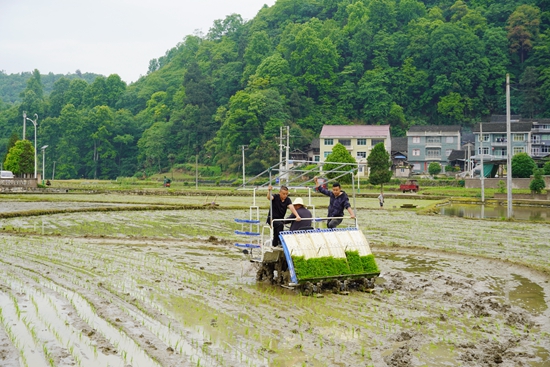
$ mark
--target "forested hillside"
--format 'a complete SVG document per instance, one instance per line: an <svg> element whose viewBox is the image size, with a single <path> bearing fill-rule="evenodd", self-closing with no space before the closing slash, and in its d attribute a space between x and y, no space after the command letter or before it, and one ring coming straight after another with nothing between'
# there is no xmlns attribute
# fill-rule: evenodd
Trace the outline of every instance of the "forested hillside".
<svg viewBox="0 0 550 367"><path fill-rule="evenodd" d="M22 72L18 74L7 74L3 71L0 70L0 104L4 103L9 104L20 103L22 100L21 92L24 92L28 79L32 77L32 72ZM73 74L66 74L68 75L50 73L41 76L44 92L48 94L53 90L54 83L59 79L63 77L70 79L82 79L90 83L99 75L91 73L83 73L78 70Z"/></svg>
<svg viewBox="0 0 550 367"><path fill-rule="evenodd" d="M247 145L247 172L257 172L278 160L278 135L280 126L291 125L292 148L302 148L318 135L323 124L391 124L393 136L403 136L410 126L421 124L458 124L467 127L491 114L505 112L505 74L510 72L512 84L512 113L530 117L549 117L550 93L550 0L475 0L469 1L425 0L278 0L274 6L263 8L252 21L244 22L238 14L216 21L206 35L190 35L160 58L151 60L147 76L128 86L116 75L96 78L92 83L64 78L57 80L51 93L45 93L40 74L37 70L29 80L20 103L0 111L0 152L5 152L11 133L22 134L22 111L39 114L38 145L48 144L48 163L56 161L56 178L92 177L111 178L143 171L156 172L168 169L172 163L194 162L197 153L201 163L220 166L223 171L239 171L241 145Z"/></svg>

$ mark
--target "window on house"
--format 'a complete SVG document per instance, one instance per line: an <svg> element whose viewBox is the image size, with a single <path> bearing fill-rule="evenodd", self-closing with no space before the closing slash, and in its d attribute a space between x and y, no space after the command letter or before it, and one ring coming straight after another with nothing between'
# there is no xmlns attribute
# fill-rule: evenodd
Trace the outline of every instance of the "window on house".
<svg viewBox="0 0 550 367"><path fill-rule="evenodd" d="M550 151L550 147L548 146L542 146L541 148L541 152L544 153L549 153Z"/></svg>
<svg viewBox="0 0 550 367"><path fill-rule="evenodd" d="M513 134L513 141L524 141L525 139L525 134Z"/></svg>
<svg viewBox="0 0 550 367"><path fill-rule="evenodd" d="M319 155L315 155L314 157L314 161L317 162L321 161L320 160L320 156Z"/></svg>
<svg viewBox="0 0 550 367"><path fill-rule="evenodd" d="M426 139L426 142L429 143L440 143L440 137L430 136L429 135Z"/></svg>
<svg viewBox="0 0 550 367"><path fill-rule="evenodd" d="M349 139L339 139L339 143L347 147L350 147L351 145L351 140Z"/></svg>
<svg viewBox="0 0 550 367"><path fill-rule="evenodd" d="M366 152L357 152L357 158L366 158Z"/></svg>
<svg viewBox="0 0 550 367"><path fill-rule="evenodd" d="M482 150L479 146L478 148L478 154L482 154L487 155L489 154L489 147L483 147L483 148Z"/></svg>
<svg viewBox="0 0 550 367"><path fill-rule="evenodd" d="M372 147L373 147L378 144L380 143L384 143L384 140L382 139L371 139L371 141Z"/></svg>
<svg viewBox="0 0 550 367"><path fill-rule="evenodd" d="M541 140L550 140L550 134L542 134L541 136Z"/></svg>
<svg viewBox="0 0 550 367"><path fill-rule="evenodd" d="M542 124L540 128L543 130L550 130L550 125L546 124Z"/></svg>
<svg viewBox="0 0 550 367"><path fill-rule="evenodd" d="M334 143L333 139L324 139L324 145L334 145Z"/></svg>
<svg viewBox="0 0 550 367"><path fill-rule="evenodd" d="M441 150L439 149L426 149L426 157L429 158L436 158L441 156Z"/></svg>
<svg viewBox="0 0 550 367"><path fill-rule="evenodd" d="M488 134L483 134L482 141L485 142L489 142L490 140L490 135Z"/></svg>
<svg viewBox="0 0 550 367"><path fill-rule="evenodd" d="M454 137L452 136L449 136L445 137L445 142L448 143L453 143L454 141Z"/></svg>
<svg viewBox="0 0 550 367"><path fill-rule="evenodd" d="M420 156L420 149L413 149L412 151L412 155L415 156Z"/></svg>
<svg viewBox="0 0 550 367"><path fill-rule="evenodd" d="M330 151L327 151L325 152L324 153L324 158L328 158L326 157L333 152Z"/></svg>
<svg viewBox="0 0 550 367"><path fill-rule="evenodd" d="M513 153L514 155L519 153L523 153L525 151L524 148L525 147L514 147L513 149Z"/></svg>
<svg viewBox="0 0 550 367"><path fill-rule="evenodd" d="M445 154L447 158L452 152L452 149L446 149Z"/></svg>
<svg viewBox="0 0 550 367"><path fill-rule="evenodd" d="M420 138L419 136L415 136L413 137L412 138L412 143L419 144L420 142Z"/></svg>
<svg viewBox="0 0 550 367"><path fill-rule="evenodd" d="M367 140L362 138L361 139L357 139L357 145L367 145Z"/></svg>
<svg viewBox="0 0 550 367"><path fill-rule="evenodd" d="M540 148L538 147L532 147L531 154L534 156L536 156L540 154Z"/></svg>

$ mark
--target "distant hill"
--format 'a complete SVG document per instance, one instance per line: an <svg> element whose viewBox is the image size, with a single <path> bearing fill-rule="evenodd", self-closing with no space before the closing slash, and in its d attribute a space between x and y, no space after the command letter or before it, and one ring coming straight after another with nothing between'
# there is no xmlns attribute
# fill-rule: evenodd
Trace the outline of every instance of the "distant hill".
<svg viewBox="0 0 550 367"><path fill-rule="evenodd" d="M32 76L32 72L24 72L17 74L7 74L3 71L0 71L0 100L7 104L21 103L20 93L24 91L26 87L28 79ZM90 83L101 74L87 73L81 73L77 69L77 72L64 75L62 74L56 74L50 73L41 75L41 79L44 87L44 92L48 95L53 89L54 82L63 77L70 79L82 79L89 83Z"/></svg>

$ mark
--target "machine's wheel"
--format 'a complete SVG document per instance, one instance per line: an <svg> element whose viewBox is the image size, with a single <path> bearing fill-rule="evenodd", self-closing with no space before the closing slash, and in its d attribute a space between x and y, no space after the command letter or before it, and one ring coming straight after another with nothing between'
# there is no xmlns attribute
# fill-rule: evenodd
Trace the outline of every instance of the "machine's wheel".
<svg viewBox="0 0 550 367"><path fill-rule="evenodd" d="M350 291L349 290L350 281L348 280L344 280L344 282L343 282L341 291L344 292Z"/></svg>
<svg viewBox="0 0 550 367"><path fill-rule="evenodd" d="M262 263L261 266L258 271L256 276L256 280L261 282L262 281L268 280L272 282L273 281L274 271L274 264L272 263Z"/></svg>
<svg viewBox="0 0 550 367"><path fill-rule="evenodd" d="M288 266L285 258L284 257L280 257L278 261L274 264L274 269L277 273L277 276L273 278L273 284L282 285L287 284L290 283L285 281L285 273L289 273L288 272ZM291 276L288 274L288 280Z"/></svg>
<svg viewBox="0 0 550 367"><path fill-rule="evenodd" d="M314 291L314 287L312 283L307 281L303 287L302 294L305 296L309 296L313 295Z"/></svg>

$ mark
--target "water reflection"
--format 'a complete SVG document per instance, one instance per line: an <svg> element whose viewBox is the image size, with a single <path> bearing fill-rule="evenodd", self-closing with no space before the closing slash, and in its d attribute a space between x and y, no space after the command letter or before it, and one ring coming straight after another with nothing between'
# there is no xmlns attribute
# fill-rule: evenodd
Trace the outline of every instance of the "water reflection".
<svg viewBox="0 0 550 367"><path fill-rule="evenodd" d="M440 214L450 216L474 218L507 218L507 206L492 206L468 204L451 204L440 207ZM513 206L513 218L520 220L543 221L550 221L550 208L546 207Z"/></svg>

